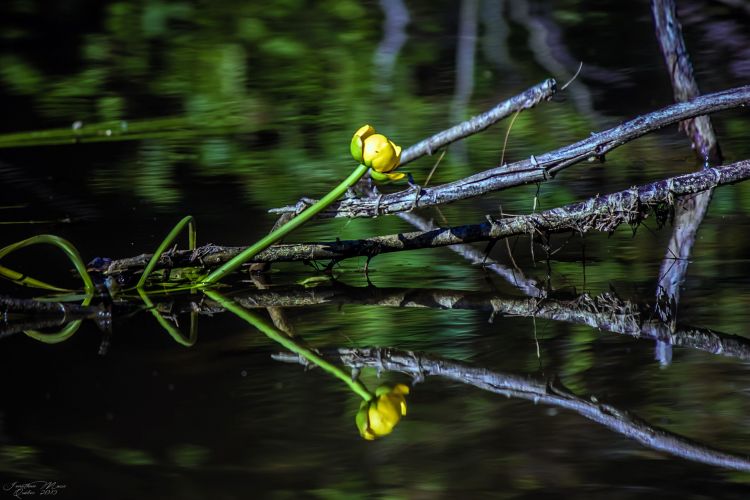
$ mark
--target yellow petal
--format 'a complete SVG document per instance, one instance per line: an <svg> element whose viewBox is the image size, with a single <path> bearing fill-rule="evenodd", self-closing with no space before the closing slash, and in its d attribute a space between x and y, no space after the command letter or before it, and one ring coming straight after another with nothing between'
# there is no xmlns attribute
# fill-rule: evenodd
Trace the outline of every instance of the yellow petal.
<svg viewBox="0 0 750 500"><path fill-rule="evenodd" d="M397 181L403 179L406 175L405 173L399 172L392 172L394 173L389 173L381 174L386 176L390 181Z"/></svg>
<svg viewBox="0 0 750 500"><path fill-rule="evenodd" d="M350 151L356 162L363 163L363 152L364 140L375 133L375 129L370 125L364 125L357 130L353 136L350 146Z"/></svg>
<svg viewBox="0 0 750 500"><path fill-rule="evenodd" d="M381 149L379 154L372 159L372 168L382 173L389 172L395 168L398 162L398 158L395 156L395 152L390 144L388 143Z"/></svg>
<svg viewBox="0 0 750 500"><path fill-rule="evenodd" d="M383 396L378 399L376 403L371 406L368 413L369 419L369 427L374 434L379 437L391 433L393 429L401 417L400 411L394 406L393 402L387 396Z"/></svg>
<svg viewBox="0 0 750 500"><path fill-rule="evenodd" d="M359 137L364 140L365 139L371 135L375 133L375 128L368 124L366 124L358 129L355 133L354 135Z"/></svg>
<svg viewBox="0 0 750 500"><path fill-rule="evenodd" d="M381 134L373 134L364 140L363 156L364 164L379 172L384 172L383 167L387 167L393 156L394 152L387 138Z"/></svg>
<svg viewBox="0 0 750 500"><path fill-rule="evenodd" d="M394 149L396 158L397 158L396 163L393 168L395 168L399 165L401 156L402 148L391 141L389 139L389 141Z"/></svg>
<svg viewBox="0 0 750 500"><path fill-rule="evenodd" d="M395 385L392 391L392 392L400 394L408 395L410 393L410 389L407 385L399 383Z"/></svg>
<svg viewBox="0 0 750 500"><path fill-rule="evenodd" d="M372 168L382 173L390 172L395 168L398 163L398 159L395 155L395 152L390 144L386 144L372 160Z"/></svg>

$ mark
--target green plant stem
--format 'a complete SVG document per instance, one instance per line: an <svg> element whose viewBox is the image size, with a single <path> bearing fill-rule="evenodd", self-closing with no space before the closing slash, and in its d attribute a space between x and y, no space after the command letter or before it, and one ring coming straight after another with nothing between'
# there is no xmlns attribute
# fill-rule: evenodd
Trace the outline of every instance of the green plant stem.
<svg viewBox="0 0 750 500"><path fill-rule="evenodd" d="M188 215L179 221L168 234L153 254L135 288L140 290L146 283L148 278L158 262L162 254L178 235L187 224L188 228L189 249L194 250L196 246L196 230L194 220L192 216Z"/></svg>
<svg viewBox="0 0 750 500"><path fill-rule="evenodd" d="M354 380L341 369L327 361L311 350L298 344L295 340L233 301L226 298L221 294L213 290L203 290L206 295L226 309L244 320L262 332L272 340L280 344L285 348L313 363L328 373L339 379L349 386L349 388L367 402L371 401L374 397L360 381Z"/></svg>
<svg viewBox="0 0 750 500"><path fill-rule="evenodd" d="M195 344L197 337L197 329L196 312L190 312L190 331L189 336L186 340L178 329L173 325L157 311L154 304L150 299L146 292L141 288L137 288L136 290L147 308L163 329L178 343L186 347L191 347Z"/></svg>
<svg viewBox="0 0 750 500"><path fill-rule="evenodd" d="M269 234L214 271L203 281L204 286L214 284L247 262L253 257L285 236L306 222L339 198L367 172L368 167L360 164L346 179L313 205L305 210L290 221Z"/></svg>
<svg viewBox="0 0 750 500"><path fill-rule="evenodd" d="M95 287L87 271L86 266L75 246L68 241L58 236L46 234L41 234L12 244L0 249L0 259L17 250L36 244L48 244L56 247L62 250L75 267L84 285L84 289L87 295L93 295L96 291ZM65 290L30 278L26 278L19 273L4 267L0 266L0 275L20 284L45 288L52 290Z"/></svg>
<svg viewBox="0 0 750 500"><path fill-rule="evenodd" d="M67 340L77 332L81 325L83 320L79 319L71 322L57 332L51 333L47 333L34 330L25 330L24 333L29 337L41 342L48 344L56 344ZM95 297L91 294L87 294L81 304L83 306L88 306Z"/></svg>

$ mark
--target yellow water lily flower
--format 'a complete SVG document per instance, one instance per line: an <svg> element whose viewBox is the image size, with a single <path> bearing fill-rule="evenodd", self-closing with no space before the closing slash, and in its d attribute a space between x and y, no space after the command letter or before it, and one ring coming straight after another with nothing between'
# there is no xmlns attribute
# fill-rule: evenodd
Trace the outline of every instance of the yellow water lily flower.
<svg viewBox="0 0 750 500"><path fill-rule="evenodd" d="M350 151L355 160L364 165L372 169L371 176L377 180L397 180L402 178L406 175L402 173L390 173L399 166L402 148L394 143L383 135L376 133L375 129L370 125L364 125L354 133L350 146Z"/></svg>
<svg viewBox="0 0 750 500"><path fill-rule="evenodd" d="M356 417L356 423L362 437L368 440L373 440L391 433L401 417L406 415L406 405L405 396L409 394L409 387L403 384L398 384L393 387L382 385L376 389L376 396L372 401L362 403Z"/></svg>

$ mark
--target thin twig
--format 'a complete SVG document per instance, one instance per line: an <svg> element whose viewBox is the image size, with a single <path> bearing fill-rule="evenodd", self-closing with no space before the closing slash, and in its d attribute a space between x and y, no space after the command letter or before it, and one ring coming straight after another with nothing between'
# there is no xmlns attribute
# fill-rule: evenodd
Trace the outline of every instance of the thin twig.
<svg viewBox="0 0 750 500"><path fill-rule="evenodd" d="M444 157L448 149L444 149L446 150L443 150L440 156L435 163L424 182L423 187L427 187L434 173Z"/></svg>
<svg viewBox="0 0 750 500"><path fill-rule="evenodd" d="M520 111L517 111L513 116L507 129L504 138L503 145L500 162L500 165L504 165L504 157L510 132L518 116Z"/></svg>

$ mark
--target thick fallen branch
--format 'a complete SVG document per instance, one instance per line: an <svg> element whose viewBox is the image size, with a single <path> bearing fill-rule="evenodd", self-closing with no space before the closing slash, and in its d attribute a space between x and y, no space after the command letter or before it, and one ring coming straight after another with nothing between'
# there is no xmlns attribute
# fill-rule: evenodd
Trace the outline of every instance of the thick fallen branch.
<svg viewBox="0 0 750 500"><path fill-rule="evenodd" d="M360 256L372 257L382 253L428 248L492 240L520 235L575 231L583 233L593 230L611 232L622 223L638 224L654 209L672 207L675 197L701 192L723 185L739 182L750 178L750 159L719 168L712 168L663 180L611 194L532 214L489 221L479 224L436 229L431 231L402 233L364 239L317 243L283 244L271 247L255 256L253 262L280 262L326 260L337 260ZM242 251L244 247L223 247L208 245L192 251L178 251L162 255L159 267L217 266ZM151 255L145 254L136 257L113 261L106 267L98 270L111 275L143 269Z"/></svg>
<svg viewBox="0 0 750 500"><path fill-rule="evenodd" d="M574 394L559 384L534 380L528 377L503 373L440 357L387 348L374 348L354 349L340 348L333 351L327 351L322 354L330 359L338 361L354 369L370 367L382 370L404 373L420 381L429 376L438 377L476 387L482 390L508 397L513 397L573 411L586 418L638 442L646 447L697 462L735 470L750 471L750 459L718 450L655 426L628 412L607 404L599 402L596 398L585 399ZM285 353L274 357L281 361L308 364L296 355Z"/></svg>
<svg viewBox="0 0 750 500"><path fill-rule="evenodd" d="M516 186L545 181L567 167L590 158L599 158L619 146L660 128L694 117L750 104L750 86L745 86L701 96L689 102L675 104L654 112L638 117L619 126L593 135L589 138L542 155L488 170L460 180L430 188L423 188L417 196L412 189L373 198L351 198L343 200L320 213L318 217L370 217L390 214L457 201ZM275 213L296 212L300 207L290 206L270 211Z"/></svg>

